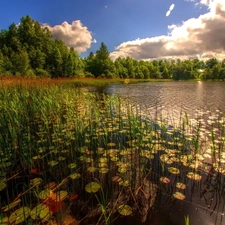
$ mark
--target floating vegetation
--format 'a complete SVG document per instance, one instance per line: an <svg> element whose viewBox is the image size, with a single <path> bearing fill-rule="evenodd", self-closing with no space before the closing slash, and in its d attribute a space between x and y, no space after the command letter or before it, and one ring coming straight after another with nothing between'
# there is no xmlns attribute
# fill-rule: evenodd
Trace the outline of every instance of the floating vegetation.
<svg viewBox="0 0 225 225"><path fill-rule="evenodd" d="M187 188L187 185L181 182L178 182L177 181L176 186L178 189L182 189L183 190Z"/></svg>
<svg viewBox="0 0 225 225"><path fill-rule="evenodd" d="M173 197L180 200L184 200L185 199L185 195L182 193L177 191L177 193L176 191L173 195Z"/></svg>
<svg viewBox="0 0 225 225"><path fill-rule="evenodd" d="M187 175L188 178L196 181L200 181L202 178L202 176L198 174L193 172L189 172Z"/></svg>
<svg viewBox="0 0 225 225"><path fill-rule="evenodd" d="M85 186L85 188L86 192L91 193L95 193L99 191L100 187L101 187L99 183L95 182L91 182L89 183Z"/></svg>
<svg viewBox="0 0 225 225"><path fill-rule="evenodd" d="M170 179L166 177L161 177L160 180L161 182L166 184L170 183Z"/></svg>
<svg viewBox="0 0 225 225"><path fill-rule="evenodd" d="M173 174L179 174L180 172L181 171L177 168L173 167L168 167L168 171Z"/></svg>
<svg viewBox="0 0 225 225"><path fill-rule="evenodd" d="M29 215L30 211L30 208L26 207L22 207L18 209L12 213L9 217L9 223L14 224L19 224L25 221Z"/></svg>
<svg viewBox="0 0 225 225"><path fill-rule="evenodd" d="M123 204L119 206L118 205L117 210L120 214L124 216L128 216L132 214L132 208L128 205Z"/></svg>

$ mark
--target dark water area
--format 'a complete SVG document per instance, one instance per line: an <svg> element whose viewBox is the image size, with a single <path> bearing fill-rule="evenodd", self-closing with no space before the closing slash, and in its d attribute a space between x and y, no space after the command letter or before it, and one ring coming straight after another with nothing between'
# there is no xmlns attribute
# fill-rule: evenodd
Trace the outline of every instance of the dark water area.
<svg viewBox="0 0 225 225"><path fill-rule="evenodd" d="M162 114L168 118L168 127L171 126L170 122L179 119L181 113L187 113L189 119L204 119L204 128L212 127L210 121L214 119L218 120L225 116L225 82L151 82L149 83L125 84L114 84L101 89L100 92L112 95L118 95L127 100L138 104L140 107L147 108L149 112L153 112L151 116ZM225 182L224 173L207 170L209 171L202 173L202 181L187 180L185 173L179 175L179 179L186 179L187 188L184 192L185 196L185 200L179 200L171 197L176 189L175 183L177 176L170 174L171 184L159 184L157 196L153 210L148 214L148 220L143 224L164 225L185 225L185 217L189 216L189 225L225 225ZM136 225L141 224L136 217L128 217L119 219L117 224L129 224ZM157 170L157 175L150 178L153 182L158 183L160 172ZM92 89L91 91L100 91L98 90ZM225 148L220 151L224 152Z"/></svg>

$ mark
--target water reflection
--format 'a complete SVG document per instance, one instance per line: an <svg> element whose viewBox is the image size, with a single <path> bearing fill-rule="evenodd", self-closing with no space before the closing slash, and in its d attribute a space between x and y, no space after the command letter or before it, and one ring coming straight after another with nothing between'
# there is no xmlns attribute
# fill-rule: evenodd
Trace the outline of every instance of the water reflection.
<svg viewBox="0 0 225 225"><path fill-rule="evenodd" d="M127 84L115 84L110 86L105 89L105 92L109 94L117 94L123 97L128 98L153 110L157 109L160 113L165 110L172 113L176 114L182 111L188 112L192 116L196 109L204 111L208 110L212 112L216 110L225 111L225 82L159 82L149 82L151 83Z"/></svg>

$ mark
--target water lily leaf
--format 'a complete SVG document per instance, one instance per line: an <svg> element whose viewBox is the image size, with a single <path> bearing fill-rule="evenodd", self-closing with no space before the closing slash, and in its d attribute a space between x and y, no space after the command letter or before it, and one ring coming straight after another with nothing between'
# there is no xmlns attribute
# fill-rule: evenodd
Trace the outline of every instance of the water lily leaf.
<svg viewBox="0 0 225 225"><path fill-rule="evenodd" d="M168 167L168 171L173 174L179 174L180 172L180 170L174 167Z"/></svg>
<svg viewBox="0 0 225 225"><path fill-rule="evenodd" d="M88 163L93 162L93 159L89 157L87 157L86 159L85 157L85 162Z"/></svg>
<svg viewBox="0 0 225 225"><path fill-rule="evenodd" d="M170 181L170 179L166 177L161 177L160 180L162 183L168 184Z"/></svg>
<svg viewBox="0 0 225 225"><path fill-rule="evenodd" d="M58 159L59 161L63 161L67 158L65 157L59 156Z"/></svg>
<svg viewBox="0 0 225 225"><path fill-rule="evenodd" d="M85 186L85 188L86 192L91 193L96 193L100 188L100 184L96 182L91 182L89 183Z"/></svg>
<svg viewBox="0 0 225 225"><path fill-rule="evenodd" d="M41 179L43 178L35 178L32 180L30 180L30 186L36 186L41 184L43 180Z"/></svg>
<svg viewBox="0 0 225 225"><path fill-rule="evenodd" d="M193 172L189 172L187 175L188 178L191 179L195 180L196 181L200 181L202 178L202 176L198 174Z"/></svg>
<svg viewBox="0 0 225 225"><path fill-rule="evenodd" d="M39 198L43 200L44 199L50 196L50 195L52 191L50 189L46 188L47 189L42 190L38 195Z"/></svg>
<svg viewBox="0 0 225 225"><path fill-rule="evenodd" d="M106 157L101 157L100 159L99 157L99 162L102 163L107 162L108 161Z"/></svg>
<svg viewBox="0 0 225 225"><path fill-rule="evenodd" d="M89 172L93 173L97 171L98 169L95 167L90 167L86 170Z"/></svg>
<svg viewBox="0 0 225 225"><path fill-rule="evenodd" d="M11 223L15 224L19 224L23 222L24 222L29 215L30 211L30 208L26 207L22 207L18 209L10 215L9 220L10 223L13 224Z"/></svg>
<svg viewBox="0 0 225 225"><path fill-rule="evenodd" d="M123 204L117 207L117 211L122 215L124 216L128 216L132 214L132 208L130 206Z"/></svg>
<svg viewBox="0 0 225 225"><path fill-rule="evenodd" d="M49 162L48 161L48 165L52 167L53 167L58 164L58 162L53 160Z"/></svg>
<svg viewBox="0 0 225 225"><path fill-rule="evenodd" d="M107 145L111 147L113 147L117 145L114 143L108 143Z"/></svg>
<svg viewBox="0 0 225 225"><path fill-rule="evenodd" d="M176 187L183 190L184 189L186 189L187 185L183 183L179 182L177 182L176 185Z"/></svg>
<svg viewBox="0 0 225 225"><path fill-rule="evenodd" d="M18 199L18 200L11 203L3 207L2 206L2 211L5 212L6 212L17 206L21 201L21 199Z"/></svg>
<svg viewBox="0 0 225 225"><path fill-rule="evenodd" d="M32 159L35 160L41 159L43 157L40 155L36 155L38 156L33 156Z"/></svg>
<svg viewBox="0 0 225 225"><path fill-rule="evenodd" d="M44 210L41 210L40 214L39 215L40 219L43 221L47 221L51 218L53 213L51 212L47 206L45 207L48 209Z"/></svg>
<svg viewBox="0 0 225 225"><path fill-rule="evenodd" d="M106 174L104 173L108 173L109 169L104 167L103 167L99 169L99 173Z"/></svg>
<svg viewBox="0 0 225 225"><path fill-rule="evenodd" d="M107 167L109 165L105 162L102 162L98 163L98 165L101 169L103 167Z"/></svg>
<svg viewBox="0 0 225 225"><path fill-rule="evenodd" d="M184 200L185 199L185 195L180 192L175 192L173 195L173 197L180 200Z"/></svg>
<svg viewBox="0 0 225 225"><path fill-rule="evenodd" d="M115 162L119 161L119 157L115 156L111 158L111 161Z"/></svg>
<svg viewBox="0 0 225 225"><path fill-rule="evenodd" d="M72 163L67 166L71 169L73 169L77 167L76 163Z"/></svg>
<svg viewBox="0 0 225 225"><path fill-rule="evenodd" d="M73 180L78 179L82 176L78 173L72 173L74 174L70 174L69 177Z"/></svg>
<svg viewBox="0 0 225 225"><path fill-rule="evenodd" d="M60 191L57 191L59 192L54 193L49 197L53 198L51 199L57 202L62 201L67 198L68 194L68 192L64 190Z"/></svg>
<svg viewBox="0 0 225 225"><path fill-rule="evenodd" d="M44 218L43 214L44 214L52 213L48 210L50 209L44 204L40 204L38 205L33 209L32 209L30 213L30 217L34 220L38 219L39 218Z"/></svg>
<svg viewBox="0 0 225 225"><path fill-rule="evenodd" d="M127 169L122 167L119 167L118 170L118 172L122 173L126 173L127 171Z"/></svg>

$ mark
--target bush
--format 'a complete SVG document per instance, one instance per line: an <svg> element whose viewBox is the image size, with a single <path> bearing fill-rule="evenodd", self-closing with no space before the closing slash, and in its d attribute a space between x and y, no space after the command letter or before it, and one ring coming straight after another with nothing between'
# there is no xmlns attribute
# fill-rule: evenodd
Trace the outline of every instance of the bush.
<svg viewBox="0 0 225 225"><path fill-rule="evenodd" d="M50 77L51 76L48 71L47 71L43 69L37 68L35 71L36 76L46 77Z"/></svg>
<svg viewBox="0 0 225 225"><path fill-rule="evenodd" d="M90 72L85 72L85 77L88 78L94 78L94 75Z"/></svg>
<svg viewBox="0 0 225 225"><path fill-rule="evenodd" d="M26 77L31 77L29 78L35 77L36 77L36 76L33 70L32 69L28 69L25 74Z"/></svg>

